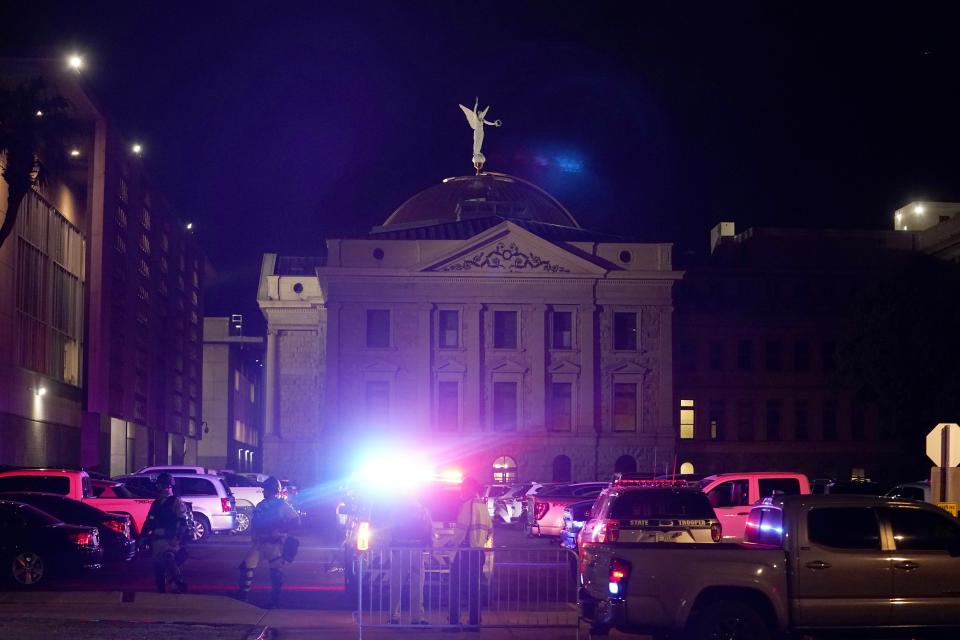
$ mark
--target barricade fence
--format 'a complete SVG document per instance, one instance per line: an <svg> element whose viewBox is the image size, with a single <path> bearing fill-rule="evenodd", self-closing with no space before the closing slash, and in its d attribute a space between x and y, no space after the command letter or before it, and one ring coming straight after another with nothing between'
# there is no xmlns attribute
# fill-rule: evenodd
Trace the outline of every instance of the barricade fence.
<svg viewBox="0 0 960 640"><path fill-rule="evenodd" d="M429 627L578 628L577 594L578 590L577 555L571 551L560 548L514 548L474 549L393 547L389 548L372 548L360 554L357 564L357 620L361 633L364 627Z"/></svg>

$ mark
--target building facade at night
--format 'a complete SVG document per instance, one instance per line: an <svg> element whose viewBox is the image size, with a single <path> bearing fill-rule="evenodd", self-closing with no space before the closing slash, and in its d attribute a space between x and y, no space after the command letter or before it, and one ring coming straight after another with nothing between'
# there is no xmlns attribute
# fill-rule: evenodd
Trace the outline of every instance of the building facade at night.
<svg viewBox="0 0 960 640"><path fill-rule="evenodd" d="M680 274L672 269L671 245L636 243L587 231L550 195L522 180L497 173L448 179L414 196L364 238L328 240L323 260L266 254L257 299L268 323L265 368L266 431L263 469L282 470L301 480L341 477L368 451L415 451L435 462L453 464L485 481L606 479L616 470L665 469L673 460L671 329L672 289Z"/></svg>
<svg viewBox="0 0 960 640"><path fill-rule="evenodd" d="M703 261L685 266L684 280L677 285L674 344L675 380L674 414L676 418L678 458L688 471L702 474L753 469L798 470L815 477L847 478L860 473L877 480L901 467L903 452L882 437L876 407L861 403L838 382L836 350L851 329L852 305L858 291L871 282L891 275L916 249L913 235L892 231L795 230L756 228L735 235L733 223L722 223L712 231L712 253Z"/></svg>
<svg viewBox="0 0 960 640"><path fill-rule="evenodd" d="M220 469L232 469L238 472L261 471L262 456L260 446L263 434L262 363L264 348L264 337L244 335L243 316L236 315L229 317L204 317L203 338L203 376L201 437L198 444L197 465Z"/></svg>
<svg viewBox="0 0 960 640"><path fill-rule="evenodd" d="M191 235L168 207L137 156L84 87L82 78L49 62L5 61L0 66L0 77L7 86L38 76L68 101L75 134L63 143L76 150L66 171L47 187L28 195L21 207L17 229L0 250L0 434L0 463L22 465L81 466L111 474L125 473L147 464L195 460L200 411L202 286L203 259Z"/></svg>

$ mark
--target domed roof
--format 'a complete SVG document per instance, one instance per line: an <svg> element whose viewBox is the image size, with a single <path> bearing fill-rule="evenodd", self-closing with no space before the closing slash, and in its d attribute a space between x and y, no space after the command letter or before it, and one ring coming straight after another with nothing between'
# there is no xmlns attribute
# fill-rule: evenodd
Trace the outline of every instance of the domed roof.
<svg viewBox="0 0 960 640"><path fill-rule="evenodd" d="M419 192L396 209L380 228L426 226L471 219L495 216L503 218L538 222L579 229L579 223L557 200L535 185L519 178L499 173L482 173L478 175L447 178L442 183Z"/></svg>

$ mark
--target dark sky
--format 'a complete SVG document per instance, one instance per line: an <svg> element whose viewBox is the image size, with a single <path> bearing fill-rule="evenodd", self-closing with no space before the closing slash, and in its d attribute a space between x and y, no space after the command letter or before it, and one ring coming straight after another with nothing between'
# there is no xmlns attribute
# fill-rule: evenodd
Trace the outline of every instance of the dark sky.
<svg viewBox="0 0 960 640"><path fill-rule="evenodd" d="M456 2L285 2L74 2L0 4L0 52L4 56L82 50L94 89L128 136L144 141L146 165L184 218L196 221L198 238L216 273L206 301L207 314L253 313L260 254L266 251L309 255L321 252L325 237L360 233L384 220L405 198L445 177L470 173L471 133L456 103L470 104L477 95L505 125L486 134L487 168L531 179L558 197L586 227L678 243L682 249L705 249L710 226L722 219L735 221L741 230L756 225L888 228L893 209L913 199L960 200L960 40L956 36L959 13L948 4L900 3L900 11L881 10L875 2L654 3Z"/></svg>

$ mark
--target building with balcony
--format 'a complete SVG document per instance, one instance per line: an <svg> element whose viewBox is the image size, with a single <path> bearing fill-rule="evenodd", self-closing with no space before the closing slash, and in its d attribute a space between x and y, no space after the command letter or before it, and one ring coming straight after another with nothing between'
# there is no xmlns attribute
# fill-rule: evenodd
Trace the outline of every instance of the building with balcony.
<svg viewBox="0 0 960 640"><path fill-rule="evenodd" d="M280 470L304 482L345 476L363 456L375 451L395 456L422 456L433 464L451 464L485 481L606 479L616 470L661 470L673 463L674 443L672 412L672 287L681 274L673 269L670 244L641 243L588 231L552 196L520 178L492 173L447 179L415 195L364 237L328 240L320 258L264 255L257 301L266 318L264 470Z"/></svg>

